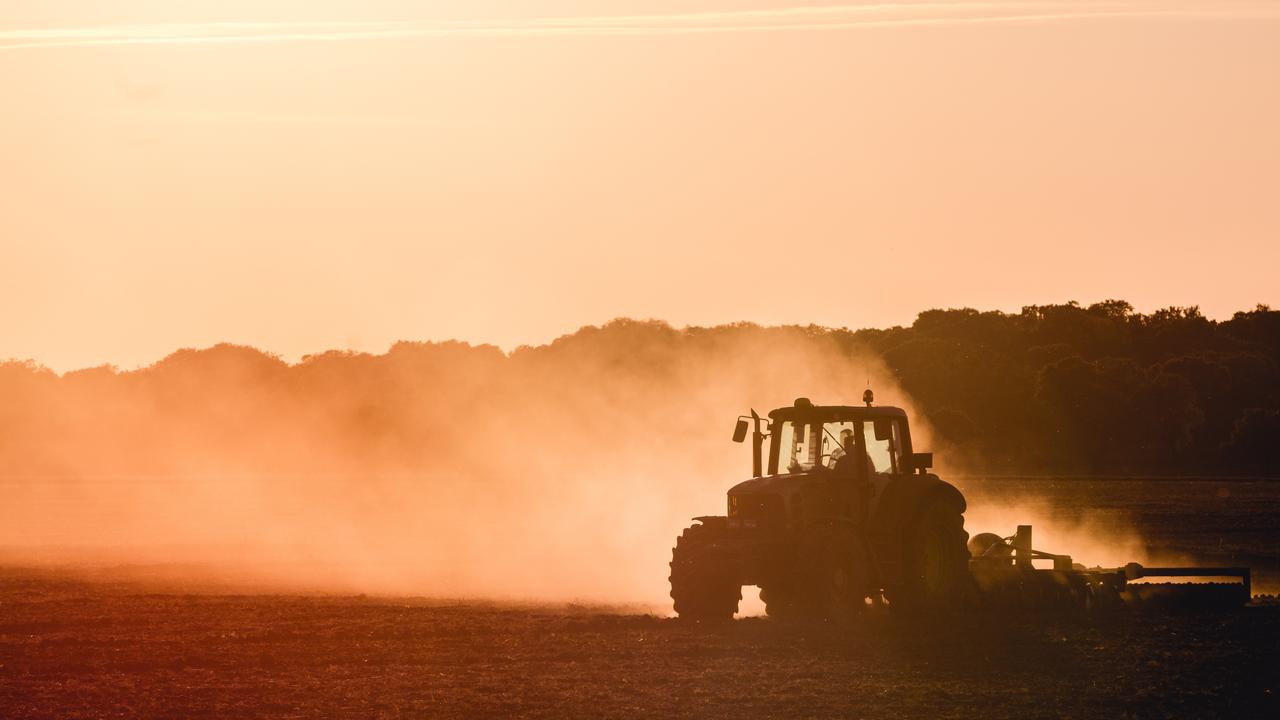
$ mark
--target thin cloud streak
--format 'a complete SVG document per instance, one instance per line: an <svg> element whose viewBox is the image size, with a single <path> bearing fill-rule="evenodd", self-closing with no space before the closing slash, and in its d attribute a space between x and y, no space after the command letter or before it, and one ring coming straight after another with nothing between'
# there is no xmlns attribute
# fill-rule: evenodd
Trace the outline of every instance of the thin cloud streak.
<svg viewBox="0 0 1280 720"><path fill-rule="evenodd" d="M1280 19L1280 8L1274 3L1201 3L1172 9L1165 3L1140 6L1134 3L993 3L987 2L854 5L678 14L548 18L502 23L475 21L432 22L381 22L377 21L274 23L235 22L168 25L143 25L0 31L0 50L140 45L178 45L283 42L320 42L447 37L631 36L820 31L883 28L1035 23L1122 19Z"/></svg>
<svg viewBox="0 0 1280 720"><path fill-rule="evenodd" d="M884 3L845 5L799 6L785 8L664 14L589 16L567 17L559 16L497 22L482 20L457 20L430 22L386 21L316 21L294 22L268 21L220 21L196 23L115 25L83 28L58 28L0 31L0 39L27 39L87 36L145 34L186 27L192 31L244 31L271 30L384 28L390 26L428 26L434 28L471 28L606 25L691 23L704 22L727 22L797 16L830 16L892 12L939 10L1006 10L1010 8L1032 8L1063 9L1063 1L1025 2L1010 0L1005 2L984 2ZM1076 3L1073 7L1114 7L1126 0L1099 0Z"/></svg>

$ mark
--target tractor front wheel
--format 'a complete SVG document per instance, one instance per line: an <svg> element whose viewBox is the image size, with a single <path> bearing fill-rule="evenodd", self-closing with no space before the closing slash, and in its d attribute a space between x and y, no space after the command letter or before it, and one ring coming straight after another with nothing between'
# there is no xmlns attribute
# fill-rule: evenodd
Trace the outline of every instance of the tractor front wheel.
<svg viewBox="0 0 1280 720"><path fill-rule="evenodd" d="M730 560L716 542L717 531L713 527L700 523L685 529L676 542L670 565L670 592L676 613L682 618L700 620L730 620L737 611L741 595L741 587L734 577Z"/></svg>

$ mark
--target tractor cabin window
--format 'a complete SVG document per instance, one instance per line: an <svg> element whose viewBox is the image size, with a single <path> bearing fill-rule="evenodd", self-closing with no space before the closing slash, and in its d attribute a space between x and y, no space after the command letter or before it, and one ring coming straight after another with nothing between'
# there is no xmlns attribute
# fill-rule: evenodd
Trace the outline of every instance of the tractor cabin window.
<svg viewBox="0 0 1280 720"><path fill-rule="evenodd" d="M812 470L817 467L832 468L845 453L846 444L852 447L856 422L798 423L788 421L782 423L778 431L778 461L777 472L794 473Z"/></svg>
<svg viewBox="0 0 1280 720"><path fill-rule="evenodd" d="M787 421L782 423L778 430L778 461L777 472L786 473L802 472L813 469L814 465L811 449L812 427Z"/></svg>
<svg viewBox="0 0 1280 720"><path fill-rule="evenodd" d="M883 418L864 423L864 434L867 453L876 472L896 474L900 472L901 439L899 422L893 419Z"/></svg>

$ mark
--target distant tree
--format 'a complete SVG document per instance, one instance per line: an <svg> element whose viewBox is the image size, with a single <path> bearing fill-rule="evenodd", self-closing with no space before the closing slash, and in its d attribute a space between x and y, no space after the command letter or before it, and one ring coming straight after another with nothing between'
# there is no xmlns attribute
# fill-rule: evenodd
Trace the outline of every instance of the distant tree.
<svg viewBox="0 0 1280 720"><path fill-rule="evenodd" d="M1083 309L1075 301L1064 305L1048 306L1032 306L1023 309L1023 317L1032 319L1030 328L1031 344L1036 345L1066 344L1086 358L1127 356L1129 336L1127 322L1112 316Z"/></svg>
<svg viewBox="0 0 1280 720"><path fill-rule="evenodd" d="M1143 369L1140 384L1132 390L1133 414L1129 420L1140 445L1124 461L1126 471L1140 472L1145 468L1167 468L1173 471L1185 471L1184 462L1193 463L1196 459L1194 439L1204 420L1203 412L1198 405L1195 390L1186 378L1154 368Z"/></svg>
<svg viewBox="0 0 1280 720"><path fill-rule="evenodd" d="M1127 320L1132 314L1134 309L1128 301L1109 299L1104 301L1090 305L1087 309L1089 313L1101 316L1112 320L1123 321Z"/></svg>
<svg viewBox="0 0 1280 720"><path fill-rule="evenodd" d="M1074 355L1043 367L1038 375L1034 401L1047 410L1042 463L1078 470L1102 472L1105 468L1112 437L1107 428L1115 424L1107 419L1108 408L1118 405L1112 391L1107 387L1097 365Z"/></svg>
<svg viewBox="0 0 1280 720"><path fill-rule="evenodd" d="M1280 356L1280 311L1273 310L1268 306L1259 304L1253 311L1235 313L1230 321L1221 324L1226 335L1243 343L1250 345L1273 358Z"/></svg>
<svg viewBox="0 0 1280 720"><path fill-rule="evenodd" d="M1252 408L1244 411L1235 425L1231 435L1224 448L1226 456L1239 469L1249 473L1274 477L1280 477L1280 410Z"/></svg>

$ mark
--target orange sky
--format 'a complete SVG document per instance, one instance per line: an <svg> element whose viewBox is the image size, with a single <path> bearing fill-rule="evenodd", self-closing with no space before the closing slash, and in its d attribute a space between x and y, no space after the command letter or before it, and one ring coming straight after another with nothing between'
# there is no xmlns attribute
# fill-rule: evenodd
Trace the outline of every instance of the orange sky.
<svg viewBox="0 0 1280 720"><path fill-rule="evenodd" d="M1025 304L1124 296L1145 311L1169 304L1199 304L1213 317L1280 298L1280 2L1048 2L801 4L775 0L364 2L278 0L107 2L56 0L0 7L0 357L31 358L59 370L111 362L127 368L154 361L178 347L237 341L295 357L338 346L382 352L393 340L456 338L515 347L618 316L659 317L680 325L744 320L858 327L906 323L928 306L1016 309Z"/></svg>

